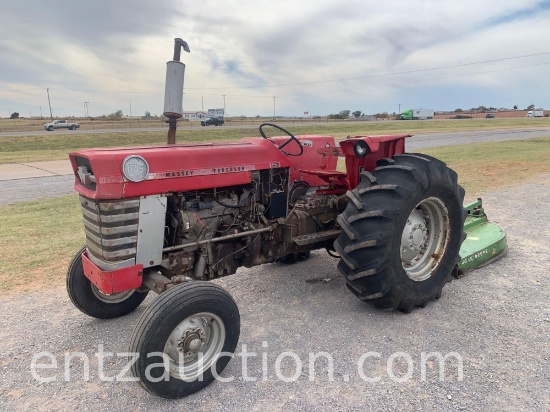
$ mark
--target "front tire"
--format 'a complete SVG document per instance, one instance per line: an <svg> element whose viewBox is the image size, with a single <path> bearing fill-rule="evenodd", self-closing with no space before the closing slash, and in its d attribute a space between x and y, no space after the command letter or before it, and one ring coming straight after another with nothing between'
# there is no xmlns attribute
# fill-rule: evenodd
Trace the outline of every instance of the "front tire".
<svg viewBox="0 0 550 412"><path fill-rule="evenodd" d="M459 259L460 246L465 237L463 226L466 215L463 205L464 190L457 182L457 174L442 162L427 155L415 154L403 154L379 162L379 166L371 172L363 172L358 187L348 193L349 202L345 210L338 218L342 231L334 246L341 258L338 268L346 280L348 288L360 299L380 309L397 309L408 313L415 307L424 307L430 300L439 298L444 285L452 279L452 273Z"/></svg>
<svg viewBox="0 0 550 412"><path fill-rule="evenodd" d="M82 254L86 249L84 246L75 256L71 262L67 271L66 284L68 294L75 307L85 314L92 317L100 319L110 319L119 317L128 314L137 308L147 296L147 292L141 293L134 290L108 295L101 293L90 281L84 274L82 263Z"/></svg>
<svg viewBox="0 0 550 412"><path fill-rule="evenodd" d="M230 294L215 284L197 281L178 285L161 294L144 312L132 334L129 352L140 355L137 361L132 367L133 375L139 379L142 386L151 393L166 398L175 399L190 395L209 385L215 378L214 372L221 373L234 353L240 335L240 315L236 304Z"/></svg>

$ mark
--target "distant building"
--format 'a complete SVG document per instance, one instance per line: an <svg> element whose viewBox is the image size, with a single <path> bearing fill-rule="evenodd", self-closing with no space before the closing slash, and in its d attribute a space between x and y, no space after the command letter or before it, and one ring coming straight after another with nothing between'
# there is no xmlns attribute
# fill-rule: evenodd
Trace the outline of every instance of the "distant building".
<svg viewBox="0 0 550 412"><path fill-rule="evenodd" d="M222 108L218 108L220 109L208 109L208 116L211 117L224 117L224 109Z"/></svg>
<svg viewBox="0 0 550 412"><path fill-rule="evenodd" d="M190 120L200 120L205 118L206 117L206 113L202 111L184 111L183 114L183 118Z"/></svg>

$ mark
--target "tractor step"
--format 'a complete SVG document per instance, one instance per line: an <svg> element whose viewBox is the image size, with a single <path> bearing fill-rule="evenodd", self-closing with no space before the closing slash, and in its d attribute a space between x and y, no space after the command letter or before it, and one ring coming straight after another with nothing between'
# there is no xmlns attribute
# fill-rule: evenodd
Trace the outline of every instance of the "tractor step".
<svg viewBox="0 0 550 412"><path fill-rule="evenodd" d="M319 243L333 239L335 239L340 235L340 230L330 230L326 231L297 236L292 238L292 242L299 246L303 246L316 243Z"/></svg>
<svg viewBox="0 0 550 412"><path fill-rule="evenodd" d="M458 264L459 271L461 276L472 270L490 263L505 255L507 248L507 240L505 231L497 225L489 222L482 206L482 199L478 200L464 206L468 213L464 226L464 230L467 236L462 245L460 251L461 260Z"/></svg>

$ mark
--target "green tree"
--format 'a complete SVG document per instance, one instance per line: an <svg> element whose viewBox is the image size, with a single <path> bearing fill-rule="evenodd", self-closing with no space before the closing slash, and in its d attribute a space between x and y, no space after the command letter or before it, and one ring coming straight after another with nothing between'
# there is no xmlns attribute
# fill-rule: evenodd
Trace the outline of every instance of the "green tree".
<svg viewBox="0 0 550 412"><path fill-rule="evenodd" d="M12 114L11 112L10 119L15 119L19 118L19 113L17 112L13 112Z"/></svg>
<svg viewBox="0 0 550 412"><path fill-rule="evenodd" d="M350 114L350 110L343 110L336 114L332 114L328 115L328 118L331 119L345 119L349 118Z"/></svg>
<svg viewBox="0 0 550 412"><path fill-rule="evenodd" d="M463 109L459 108L458 108L454 110L454 113L462 113L464 112Z"/></svg>
<svg viewBox="0 0 550 412"><path fill-rule="evenodd" d="M357 118L361 116L362 112L360 111L355 111L351 114L356 118Z"/></svg>
<svg viewBox="0 0 550 412"><path fill-rule="evenodd" d="M150 111L145 111L144 117L147 118L148 118L152 117Z"/></svg>
<svg viewBox="0 0 550 412"><path fill-rule="evenodd" d="M533 110L535 109L535 105L534 104L530 104L527 108L526 110Z"/></svg>
<svg viewBox="0 0 550 412"><path fill-rule="evenodd" d="M482 105L483 106L480 106L476 109L478 113L479 112L484 113L488 110L487 109L486 107Z"/></svg>
<svg viewBox="0 0 550 412"><path fill-rule="evenodd" d="M123 112L122 110L118 110L115 112L111 113L107 115L102 115L97 117L104 119L117 120L121 120L123 116Z"/></svg>

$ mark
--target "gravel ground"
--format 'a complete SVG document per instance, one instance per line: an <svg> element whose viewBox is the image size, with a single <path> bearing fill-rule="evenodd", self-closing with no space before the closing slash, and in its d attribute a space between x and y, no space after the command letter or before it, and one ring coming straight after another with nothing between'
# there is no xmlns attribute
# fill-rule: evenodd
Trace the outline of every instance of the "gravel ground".
<svg viewBox="0 0 550 412"><path fill-rule="evenodd" d="M98 362L94 355L102 344L105 352L126 352L133 327L153 297L148 298L137 311L125 317L109 321L91 319L74 309L63 289L52 289L37 293L0 299L0 410L83 410L106 411L131 410L306 410L480 410L550 410L549 294L550 290L548 245L550 241L550 174L531 183L485 195L484 204L492 221L507 227L510 251L506 257L446 286L442 298L408 314L378 311L359 301L347 291L336 270L336 261L323 252L315 252L309 261L290 266L276 264L240 270L237 274L217 281L233 295L240 309L242 324L238 353L245 347L259 355L248 359L248 374L259 378L254 382L244 381L242 373L242 355L233 359L221 376L236 378L230 383L216 382L201 392L182 400L168 401L148 394L135 382L103 381L98 377ZM304 363L304 370L295 382L287 383L276 379L274 368L276 357L286 351L294 351ZM457 362L447 360L443 381L438 378L438 363L428 363L426 378L421 377L421 352L456 353L463 359L463 380L457 379ZM394 352L405 352L413 360L412 378L402 383L391 381L385 364ZM32 377L30 365L33 355L43 351L51 352L57 360L57 369L38 369L39 376L55 378L51 383L40 383ZM322 351L330 353L334 360L334 381L328 378L326 360L315 364L315 381L309 381L308 353ZM90 374L88 382L83 379L84 362L75 359L69 364L70 380L64 379L65 354L81 351L89 358ZM369 351L380 353L380 359L370 358L364 364L367 376L382 378L376 383L364 382L356 369L361 355ZM104 372L108 378L121 372L125 363L121 357L106 358ZM396 360L392 371L399 377L403 376L406 364L402 356ZM262 353L267 353L268 380L262 380ZM290 377L297 368L288 358L282 369Z"/></svg>

